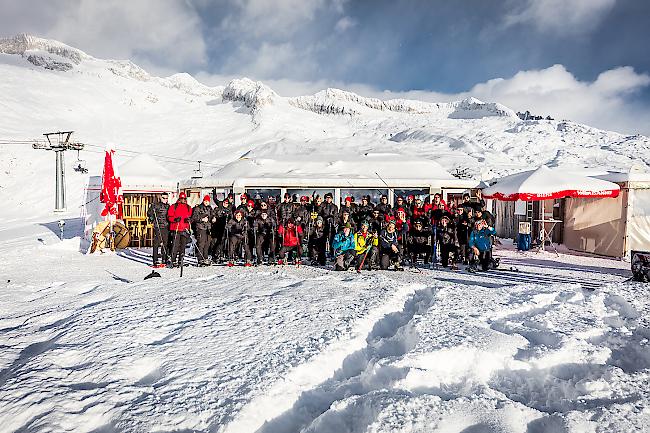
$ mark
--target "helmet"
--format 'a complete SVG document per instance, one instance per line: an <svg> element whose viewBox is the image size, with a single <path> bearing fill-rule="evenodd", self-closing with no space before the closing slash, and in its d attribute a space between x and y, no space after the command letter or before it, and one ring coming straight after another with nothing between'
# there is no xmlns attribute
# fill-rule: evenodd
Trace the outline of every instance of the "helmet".
<svg viewBox="0 0 650 433"><path fill-rule="evenodd" d="M184 192L180 192L179 197L177 198L182 199L186 199L187 197L186 193Z"/></svg>

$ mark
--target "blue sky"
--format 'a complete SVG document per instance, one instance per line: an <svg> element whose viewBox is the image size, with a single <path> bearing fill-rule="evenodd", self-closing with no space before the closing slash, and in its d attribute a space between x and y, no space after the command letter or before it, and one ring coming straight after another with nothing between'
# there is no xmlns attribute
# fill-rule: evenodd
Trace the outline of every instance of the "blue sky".
<svg viewBox="0 0 650 433"><path fill-rule="evenodd" d="M118 0L77 0L25 1L0 0L0 26L7 37L21 31L58 39L100 58L127 58L161 76L185 70L207 84L222 84L234 77L246 76L266 82L283 96L312 93L326 87L338 87L381 98L408 97L439 102L471 95L511 106L628 133L650 133L650 31L648 25L650 2L643 0L335 0L141 0L129 2Z"/></svg>

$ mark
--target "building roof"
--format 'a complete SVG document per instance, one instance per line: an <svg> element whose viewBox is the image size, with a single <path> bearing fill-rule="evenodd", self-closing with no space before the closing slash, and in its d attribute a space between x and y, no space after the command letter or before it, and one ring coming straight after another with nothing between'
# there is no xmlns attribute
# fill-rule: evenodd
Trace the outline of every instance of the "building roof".
<svg viewBox="0 0 650 433"><path fill-rule="evenodd" d="M384 181L391 187L427 186L434 187L452 187L465 188L478 186L478 182L473 180L462 180L454 177L435 161L423 158L415 159L396 154L383 154L347 155L296 155L275 157L267 156L250 157L246 156L228 164L208 177L181 182L181 187L226 187L231 186L302 187L385 187Z"/></svg>
<svg viewBox="0 0 650 433"><path fill-rule="evenodd" d="M175 176L166 168L148 154L141 153L128 161L118 166L118 173L121 179L123 192L127 193L132 192L145 192L176 191L177 183ZM88 188L101 188L102 175L98 176L89 176Z"/></svg>

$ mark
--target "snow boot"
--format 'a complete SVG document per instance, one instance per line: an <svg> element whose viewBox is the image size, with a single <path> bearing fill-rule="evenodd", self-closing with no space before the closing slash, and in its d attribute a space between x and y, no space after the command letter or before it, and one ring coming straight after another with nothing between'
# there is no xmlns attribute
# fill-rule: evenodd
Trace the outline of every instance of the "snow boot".
<svg viewBox="0 0 650 433"><path fill-rule="evenodd" d="M231 261L230 260L227 264L228 267L234 267L234 263Z"/></svg>
<svg viewBox="0 0 650 433"><path fill-rule="evenodd" d="M283 265L284 263L285 262L281 259L280 258L277 262L278 265Z"/></svg>
<svg viewBox="0 0 650 433"><path fill-rule="evenodd" d="M246 261L244 265L246 267L251 267L253 266L251 262L250 261Z"/></svg>

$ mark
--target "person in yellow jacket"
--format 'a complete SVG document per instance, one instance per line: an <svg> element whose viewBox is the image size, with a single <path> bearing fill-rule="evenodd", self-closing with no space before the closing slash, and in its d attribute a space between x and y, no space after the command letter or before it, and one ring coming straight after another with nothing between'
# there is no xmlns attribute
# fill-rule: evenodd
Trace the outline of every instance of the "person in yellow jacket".
<svg viewBox="0 0 650 433"><path fill-rule="evenodd" d="M362 221L360 229L355 235L356 265L357 269L359 269L362 262L364 267L369 270L376 269L376 261L378 246L378 237L376 233L369 233L370 224L366 221Z"/></svg>

